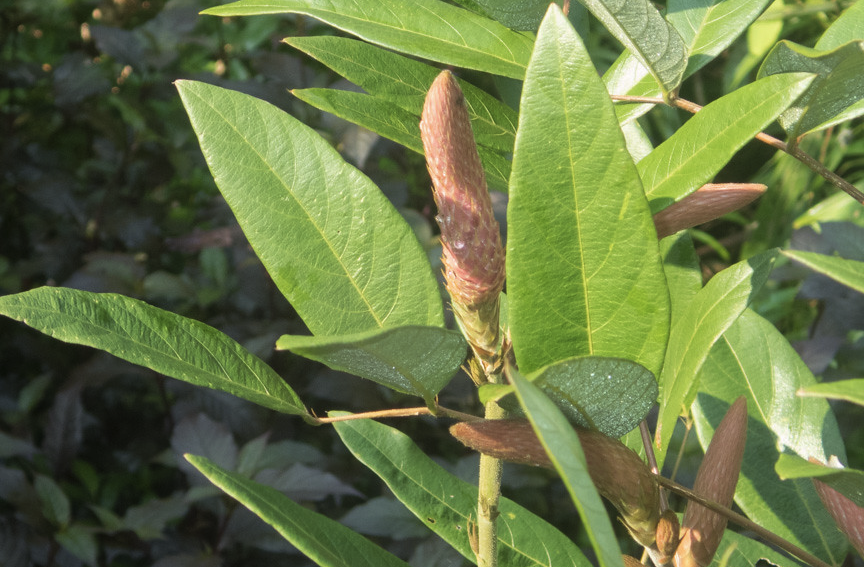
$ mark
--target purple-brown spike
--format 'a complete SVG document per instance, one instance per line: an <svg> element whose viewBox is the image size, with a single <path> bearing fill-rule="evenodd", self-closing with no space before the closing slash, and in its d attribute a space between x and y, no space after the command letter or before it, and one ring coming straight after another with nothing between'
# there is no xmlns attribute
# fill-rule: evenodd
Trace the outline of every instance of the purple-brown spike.
<svg viewBox="0 0 864 567"><path fill-rule="evenodd" d="M765 185L749 183L745 184L732 183L728 184L706 184L680 201L675 203L660 211L653 216L658 238L663 238L684 229L698 225L720 217L725 214L742 208L763 194L767 188Z"/></svg>
<svg viewBox="0 0 864 567"><path fill-rule="evenodd" d="M820 480L813 477L812 481L823 504L830 514L839 528L847 537L857 551L864 557L864 509L856 504L844 495Z"/></svg>
<svg viewBox="0 0 864 567"><path fill-rule="evenodd" d="M746 439L747 421L747 410L746 399L742 396L734 402L715 431L697 474L693 490L698 495L727 507L731 506L743 457ZM676 567L707 567L711 562L722 538L728 518L690 500L686 508L682 524L681 539L675 554L674 563Z"/></svg>
<svg viewBox="0 0 864 567"><path fill-rule="evenodd" d="M428 169L434 186L434 197L438 210L437 221L440 227L446 285L451 297L453 310L471 346L484 363L490 363L500 352L499 322L499 295L503 287L505 275L505 253L501 242L499 226L494 217L492 204L470 123L464 96L453 75L448 71L443 71L432 84L425 100L420 127Z"/></svg>

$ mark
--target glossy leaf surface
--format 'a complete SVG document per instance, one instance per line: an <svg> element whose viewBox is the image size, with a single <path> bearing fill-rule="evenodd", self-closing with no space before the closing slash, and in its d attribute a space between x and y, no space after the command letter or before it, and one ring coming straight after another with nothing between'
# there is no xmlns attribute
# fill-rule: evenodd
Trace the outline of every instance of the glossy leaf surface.
<svg viewBox="0 0 864 567"><path fill-rule="evenodd" d="M783 250L784 255L809 268L857 291L864 293L864 262L811 252L795 250Z"/></svg>
<svg viewBox="0 0 864 567"><path fill-rule="evenodd" d="M220 390L280 412L292 414L306 414L305 408L295 393L274 370L223 333L203 323L174 314L125 296L114 294L98 294L65 288L44 287L19 294L0 297L0 313L17 320L61 341L95 347L125 360L188 383Z"/></svg>
<svg viewBox="0 0 864 567"><path fill-rule="evenodd" d="M655 449L658 465L662 468L669 442L678 416L686 412L693 400L699 387L698 373L713 345L746 308L755 293L759 290L771 271L777 251L771 250L725 269L713 277L695 296L690 302L685 313L678 319L670 334L665 364L660 379L660 412L655 438Z"/></svg>
<svg viewBox="0 0 864 567"><path fill-rule="evenodd" d="M438 327L400 327L344 336L328 336L324 337L283 335L276 343L277 349L290 350L296 354L321 362L332 368L366 378L398 391L423 397L428 403L432 403L436 394L448 383L465 359L468 347L461 333Z"/></svg>
<svg viewBox="0 0 864 567"><path fill-rule="evenodd" d="M508 375L528 419L565 485L578 511L601 566L622 567L621 553L609 517L588 473L586 460L578 436L570 423L544 393L513 369Z"/></svg>
<svg viewBox="0 0 864 567"><path fill-rule="evenodd" d="M853 379L840 381L814 384L804 388L798 391L798 395L804 397L819 397L849 401L856 404L864 406L864 379Z"/></svg>
<svg viewBox="0 0 864 567"><path fill-rule="evenodd" d="M825 400L800 398L796 395L797 389L813 384L815 379L784 337L767 321L748 309L729 329L713 348L700 374L700 393L693 408L696 431L704 448L725 411L739 395L748 397L748 434L743 465L734 499L748 517L770 530L832 564L839 564L846 549L845 539L836 529L810 481L801 479L781 481L773 468L782 452L792 452L804 458L814 457L824 463L832 453L845 462L845 452L836 421Z"/></svg>
<svg viewBox="0 0 864 567"><path fill-rule="evenodd" d="M242 0L208 9L202 13L220 16L230 16L296 13L308 15L372 43L434 61L521 79L531 51L532 39L530 35L513 31L494 21L458 7L434 0L382 0L362 5L349 0Z"/></svg>
<svg viewBox="0 0 864 567"><path fill-rule="evenodd" d="M321 567L407 567L406 563L342 524L296 503L274 488L260 484L248 478L221 468L205 458L187 454L186 459L215 485L234 498L274 528L287 540Z"/></svg>
<svg viewBox="0 0 864 567"><path fill-rule="evenodd" d="M345 160L313 130L272 105L246 95L202 83L179 81L177 86L215 180L252 245L281 292L286 296L313 334L344 334L405 325L443 325L443 311L436 281L425 254L409 226L377 187Z"/></svg>
<svg viewBox="0 0 864 567"><path fill-rule="evenodd" d="M810 75L786 74L772 77L745 86L709 104L693 116L668 139L642 160L637 165L653 214L685 197L712 179L735 154L760 131L772 122L803 93L812 79Z"/></svg>
<svg viewBox="0 0 864 567"><path fill-rule="evenodd" d="M548 364L576 356L592 355L632 359L657 374L662 359L668 330L668 299L654 229L642 188L607 94L579 38L558 8L553 5L538 33L537 45L523 87L519 130L516 139L508 209L507 272L510 327L516 356L522 371L529 374Z"/></svg>
<svg viewBox="0 0 864 567"><path fill-rule="evenodd" d="M383 480L398 499L404 503L423 523L470 561L476 560L469 539L469 527L476 519L478 488L461 480L446 471L422 452L409 437L395 429L369 420L353 420L333 423L343 442L353 454ZM556 567L563 565L590 567L590 563L571 540L551 525L508 499L502 497L499 507L499 565ZM345 415L341 411L330 415Z"/></svg>
<svg viewBox="0 0 864 567"><path fill-rule="evenodd" d="M814 463L792 454L781 454L776 462L775 469L779 477L784 480L798 478L816 478L838 491L854 502L859 507L864 508L864 471L846 468L836 468L822 464Z"/></svg>

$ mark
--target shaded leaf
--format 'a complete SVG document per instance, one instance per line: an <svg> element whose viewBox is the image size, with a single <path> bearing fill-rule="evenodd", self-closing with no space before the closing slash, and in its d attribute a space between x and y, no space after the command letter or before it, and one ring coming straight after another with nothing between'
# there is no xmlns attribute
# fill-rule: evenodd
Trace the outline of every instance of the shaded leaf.
<svg viewBox="0 0 864 567"><path fill-rule="evenodd" d="M217 389L277 411L292 414L305 414L306 410L297 396L274 370L223 333L203 323L168 312L124 296L113 294L96 294L72 289L43 287L19 294L0 297L0 313L23 322L61 341L95 347L128 361L192 384Z"/></svg>
<svg viewBox="0 0 864 567"><path fill-rule="evenodd" d="M711 564L724 565L728 567L751 567L764 564L763 561L778 567L800 567L801 563L783 553L779 552L764 544L751 538L727 529L724 534L715 556L715 562ZM725 563L719 563L725 558L729 560Z"/></svg>
<svg viewBox="0 0 864 567"><path fill-rule="evenodd" d="M278 108L247 95L196 82L177 81L178 89L216 182L253 247L279 288L314 334L343 334L399 325L444 325L440 293L426 256L407 223L372 182L347 163L315 132Z"/></svg>
<svg viewBox="0 0 864 567"><path fill-rule="evenodd" d="M429 530L399 501L391 497L378 497L370 500L353 508L341 518L340 522L350 528L360 533L372 536L386 537L398 540L424 537L429 534Z"/></svg>
<svg viewBox="0 0 864 567"><path fill-rule="evenodd" d="M813 270L855 290L864 293L864 262L810 252L795 250L785 250L781 252L793 260L804 265Z"/></svg>
<svg viewBox="0 0 864 567"><path fill-rule="evenodd" d="M819 397L843 400L864 406L864 379L853 379L834 382L822 383L814 384L799 390L798 395L804 397Z"/></svg>
<svg viewBox="0 0 864 567"><path fill-rule="evenodd" d="M323 567L373 567L406 566L407 564L343 525L297 504L276 490L225 470L202 457L187 455L187 460L206 476L209 480L276 529L280 534L308 557Z"/></svg>
<svg viewBox="0 0 864 567"><path fill-rule="evenodd" d="M325 364L331 368L366 378L398 391L423 397L430 405L437 394L450 380L458 370L467 355L467 344L460 333L439 327L399 327L379 331L339 336L317 337L284 335L278 339L276 346Z"/></svg>
<svg viewBox="0 0 864 567"><path fill-rule="evenodd" d="M659 372L668 330L668 299L652 221L634 165L628 153L609 98L579 38L558 8L553 5L540 30L523 90L519 128L516 141L508 209L507 269L509 322L515 353L522 371L529 374L548 364L576 356L591 355L631 359L655 373Z"/></svg>
<svg viewBox="0 0 864 567"><path fill-rule="evenodd" d="M494 21L460 8L433 0L382 0L362 5L349 0L242 0L208 9L203 14L227 16L297 13L308 15L370 42L398 51L447 64L521 79L531 51L532 39L530 35L515 32Z"/></svg>
<svg viewBox="0 0 864 567"><path fill-rule="evenodd" d="M784 480L796 478L816 478L844 495L860 507L864 508L864 471L853 469L830 466L811 462L796 455L781 453L775 465L775 470L780 478Z"/></svg>
<svg viewBox="0 0 864 567"><path fill-rule="evenodd" d="M286 470L281 470L269 468L261 471L254 477L254 481L271 486L284 493L294 500L305 501L320 501L332 496L338 497L345 496L363 497L362 493L333 474L297 463Z"/></svg>
<svg viewBox="0 0 864 567"><path fill-rule="evenodd" d="M74 524L69 526L65 529L55 534L56 541L65 549L85 563L91 565L97 564L97 560L99 555L99 548L94 530L87 526L78 524Z"/></svg>
<svg viewBox="0 0 864 567"><path fill-rule="evenodd" d="M43 514L48 521L56 527L63 528L67 526L71 519L71 509L69 499L60 486L54 480L47 476L40 474L36 474L34 481L33 486L41 504Z"/></svg>

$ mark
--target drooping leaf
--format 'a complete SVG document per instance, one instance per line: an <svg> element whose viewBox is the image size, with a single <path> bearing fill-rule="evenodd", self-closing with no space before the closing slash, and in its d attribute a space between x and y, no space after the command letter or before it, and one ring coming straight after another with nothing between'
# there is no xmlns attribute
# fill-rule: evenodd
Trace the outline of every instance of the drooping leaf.
<svg viewBox="0 0 864 567"><path fill-rule="evenodd" d="M781 253L813 270L855 290L864 293L864 262L810 252L795 250L785 250Z"/></svg>
<svg viewBox="0 0 864 567"><path fill-rule="evenodd" d="M307 412L295 393L274 370L223 333L203 323L174 314L121 295L92 293L73 289L44 287L19 294L0 297L0 313L20 321L61 341L98 348L123 359L185 382L220 390L283 413L303 415Z"/></svg>
<svg viewBox="0 0 864 567"><path fill-rule="evenodd" d="M847 380L814 384L799 390L798 395L804 397L819 397L849 401L856 404L864 406L864 379Z"/></svg>
<svg viewBox="0 0 864 567"><path fill-rule="evenodd" d="M345 162L318 134L283 111L247 95L196 82L180 81L176 84L217 184L245 233L276 284L314 334L344 334L400 325L443 325L443 311L437 284L426 256L407 223L371 181Z"/></svg>
<svg viewBox="0 0 864 567"><path fill-rule="evenodd" d="M806 72L818 75L809 88L780 118L780 123L790 136L791 143L804 134L824 129L864 114L864 40L852 41L829 51L808 48L785 40L778 43L766 57L758 73L759 78L780 73Z"/></svg>
<svg viewBox="0 0 864 567"><path fill-rule="evenodd" d="M296 354L321 362L332 368L369 379L398 391L423 397L430 405L439 391L446 385L458 370L467 355L467 344L460 333L439 327L423 327L412 326L385 329L350 335L318 337L282 335L276 343L277 349L290 350Z"/></svg>
<svg viewBox="0 0 864 567"><path fill-rule="evenodd" d="M637 165L652 212L655 213L682 199L712 179L741 148L778 116L805 91L813 78L808 74L784 74L746 85L706 106L692 117L674 134L643 159Z"/></svg>
<svg viewBox="0 0 864 567"><path fill-rule="evenodd" d="M362 5L349 0L242 0L208 9L202 13L220 16L235 16L286 13L296 13L308 15L370 42L398 51L439 62L520 79L523 77L532 46L532 36L510 30L497 22L458 7L434 0L382 0Z"/></svg>
<svg viewBox="0 0 864 567"><path fill-rule="evenodd" d="M796 455L781 453L775 465L775 471L782 480L797 478L816 478L843 494L858 506L864 508L864 471L846 468L837 468L823 464L810 462Z"/></svg>
<svg viewBox="0 0 864 567"><path fill-rule="evenodd" d="M515 148L508 209L507 273L510 329L520 370L528 374L546 365L575 356L593 355L631 359L658 374L668 331L668 298L652 221L636 170L624 143L610 100L580 40L556 6L552 6L540 30L523 90L519 128Z"/></svg>
<svg viewBox="0 0 864 567"><path fill-rule="evenodd" d="M515 369L507 373L526 415L539 439L564 483L578 511L601 566L622 567L621 553L609 517L588 473L585 457L578 437L572 426L551 400L543 394L541 390L519 374Z"/></svg>
<svg viewBox="0 0 864 567"><path fill-rule="evenodd" d="M714 344L744 310L767 278L773 265L778 250L771 250L745 261L740 262L718 273L691 300L685 314L681 316L671 330L665 361L660 379L660 410L655 437L655 450L658 466L662 467L677 418L689 408L699 387L698 373Z"/></svg>
<svg viewBox="0 0 864 567"><path fill-rule="evenodd" d="M781 481L773 468L781 452L793 452L804 458L813 457L825 463L832 454L845 461L844 447L836 421L825 400L799 398L796 394L797 389L814 383L815 379L788 342L770 322L747 309L713 348L700 373L700 392L693 406L694 419L700 442L705 446L726 409L739 395L748 397L748 433L743 465L734 500L752 520L831 564L841 563L846 547L845 539L836 529L810 481L803 479Z"/></svg>
<svg viewBox="0 0 864 567"><path fill-rule="evenodd" d="M187 460L206 476L209 480L261 518L308 557L323 567L407 567L406 563L342 524L298 504L274 488L259 484L247 478L219 467L203 457L187 455Z"/></svg>
<svg viewBox="0 0 864 567"><path fill-rule="evenodd" d="M427 526L471 562L477 558L471 548L469 528L476 521L477 487L467 483L447 472L422 452L409 437L395 429L369 420L351 420L334 423L334 427L347 448L386 483L395 496ZM532 567L555 567L562 565L589 567L590 563L575 544L569 538L537 516L506 498L502 498L499 505L499 564ZM330 415L345 415L341 411Z"/></svg>
<svg viewBox="0 0 864 567"><path fill-rule="evenodd" d="M365 94L341 90L312 88L291 91L295 96L315 107L350 121L421 154L423 150L419 127L420 117L384 100ZM499 190L506 190L510 171L510 163L501 153L480 145L478 149L490 187Z"/></svg>

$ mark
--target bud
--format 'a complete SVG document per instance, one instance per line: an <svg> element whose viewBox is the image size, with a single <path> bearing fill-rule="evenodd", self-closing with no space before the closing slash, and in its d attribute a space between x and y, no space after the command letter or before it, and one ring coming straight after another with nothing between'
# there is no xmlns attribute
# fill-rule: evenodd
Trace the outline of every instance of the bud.
<svg viewBox="0 0 864 567"><path fill-rule="evenodd" d="M858 552L864 557L864 508L860 507L844 495L820 480L813 477L812 481L823 504L835 521L838 527L847 537Z"/></svg>
<svg viewBox="0 0 864 567"><path fill-rule="evenodd" d="M743 458L747 425L747 411L746 398L742 396L734 402L715 431L698 472L694 483L693 492L702 497L727 507L731 506ZM690 500L687 506L683 519L681 540L674 557L675 567L706 567L710 564L722 538L727 522L726 517Z"/></svg>
<svg viewBox="0 0 864 567"><path fill-rule="evenodd" d="M498 302L505 278L505 253L501 242L499 226L495 219L483 169L474 139L463 94L452 74L444 70L432 84L425 100L420 127L428 169L433 183L443 250L444 273L454 312L467 339L481 359L488 362L500 351Z"/></svg>
<svg viewBox="0 0 864 567"><path fill-rule="evenodd" d="M639 560L632 556L624 554L622 554L623 564L624 562L624 567L645 567Z"/></svg>
<svg viewBox="0 0 864 567"><path fill-rule="evenodd" d="M656 546L658 553L657 558L657 562L662 565L670 563L679 543L679 536L680 526L677 516L674 511L667 509L661 515L656 528Z"/></svg>
<svg viewBox="0 0 864 567"><path fill-rule="evenodd" d="M658 238L663 238L684 229L698 225L720 217L725 214L742 208L763 194L767 188L764 184L706 184L680 201L672 204L653 216Z"/></svg>
<svg viewBox="0 0 864 567"><path fill-rule="evenodd" d="M647 547L653 545L659 514L659 490L652 473L638 455L619 441L594 430L576 428L587 464L588 472L599 493L613 504L621 515L622 521L636 541ZM517 463L554 468L528 420L507 420L488 420L457 423L450 428L451 434L468 447L489 456Z"/></svg>

